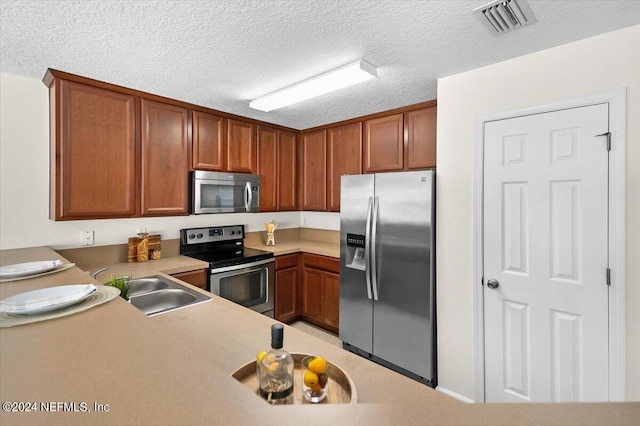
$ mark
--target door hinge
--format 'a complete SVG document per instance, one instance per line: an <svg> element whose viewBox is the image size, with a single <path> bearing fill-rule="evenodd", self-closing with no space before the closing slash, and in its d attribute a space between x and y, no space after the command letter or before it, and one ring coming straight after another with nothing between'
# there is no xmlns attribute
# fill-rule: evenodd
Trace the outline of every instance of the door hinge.
<svg viewBox="0 0 640 426"><path fill-rule="evenodd" d="M611 149L611 132L605 132L605 133L597 135L595 136L597 137L601 137L606 136L607 140L607 151L610 151Z"/></svg>
<svg viewBox="0 0 640 426"><path fill-rule="evenodd" d="M611 270L612 269L608 268L606 270L606 283L609 287L611 284Z"/></svg>

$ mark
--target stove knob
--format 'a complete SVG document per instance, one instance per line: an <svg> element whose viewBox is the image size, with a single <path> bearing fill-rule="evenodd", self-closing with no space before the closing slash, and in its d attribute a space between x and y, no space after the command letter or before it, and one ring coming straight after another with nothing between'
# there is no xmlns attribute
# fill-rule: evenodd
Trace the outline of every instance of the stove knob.
<svg viewBox="0 0 640 426"><path fill-rule="evenodd" d="M191 239L195 238L195 234L189 234L188 238Z"/></svg>
<svg viewBox="0 0 640 426"><path fill-rule="evenodd" d="M197 236L198 239L203 238L203 234L202 233L198 233Z"/></svg>

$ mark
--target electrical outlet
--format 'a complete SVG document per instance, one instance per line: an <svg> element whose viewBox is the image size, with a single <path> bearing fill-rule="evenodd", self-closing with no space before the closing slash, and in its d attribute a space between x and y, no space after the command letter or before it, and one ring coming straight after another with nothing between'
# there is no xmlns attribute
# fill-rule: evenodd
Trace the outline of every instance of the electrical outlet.
<svg viewBox="0 0 640 426"><path fill-rule="evenodd" d="M94 244L94 231L82 231L81 236L81 245L86 246L90 246Z"/></svg>

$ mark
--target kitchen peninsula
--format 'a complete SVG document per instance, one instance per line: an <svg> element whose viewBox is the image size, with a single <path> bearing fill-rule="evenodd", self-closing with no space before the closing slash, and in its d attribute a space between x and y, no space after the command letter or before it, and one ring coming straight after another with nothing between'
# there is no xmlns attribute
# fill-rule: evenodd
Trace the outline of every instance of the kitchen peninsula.
<svg viewBox="0 0 640 426"><path fill-rule="evenodd" d="M290 327L285 327L285 348L291 352L320 354L343 369L354 381L358 396L356 404L271 406L230 376L236 369L255 358L256 353L269 347L271 319L213 295L209 302L149 318L119 297L108 303L74 315L0 330L0 393L3 402L36 403L37 412L0 412L0 423L4 425L23 424L106 424L216 424L379 425L444 424L507 425L524 424L569 425L634 424L640 414L640 404L533 404L529 405L465 404L380 366ZM50 275L0 284L0 300L19 293L49 286L80 283L101 284L78 267ZM117 273L164 274L198 267L192 259L177 256L143 264L132 264L130 271L120 264ZM56 251L43 247L0 251L0 264L62 258Z"/></svg>

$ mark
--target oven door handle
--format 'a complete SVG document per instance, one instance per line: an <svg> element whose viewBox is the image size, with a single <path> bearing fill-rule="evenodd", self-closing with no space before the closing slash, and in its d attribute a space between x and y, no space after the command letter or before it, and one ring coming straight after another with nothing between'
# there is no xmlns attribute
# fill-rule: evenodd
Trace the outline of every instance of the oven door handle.
<svg viewBox="0 0 640 426"><path fill-rule="evenodd" d="M275 261L274 257L269 259L261 260L253 262L236 265L228 266L229 267L213 268L211 270L211 274L221 273L226 272L244 269L251 268L256 266L265 265L269 263L274 263Z"/></svg>

